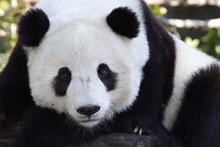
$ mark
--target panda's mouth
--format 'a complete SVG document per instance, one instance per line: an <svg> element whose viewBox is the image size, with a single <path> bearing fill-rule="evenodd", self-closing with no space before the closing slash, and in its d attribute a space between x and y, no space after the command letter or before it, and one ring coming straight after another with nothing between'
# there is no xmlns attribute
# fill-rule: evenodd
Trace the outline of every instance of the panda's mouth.
<svg viewBox="0 0 220 147"><path fill-rule="evenodd" d="M79 123L81 125L85 127L90 127L88 128L96 126L100 121L100 119L82 119L84 120L80 120Z"/></svg>
<svg viewBox="0 0 220 147"><path fill-rule="evenodd" d="M87 119L85 120L80 120L80 123L84 123L97 122L99 120L97 119Z"/></svg>

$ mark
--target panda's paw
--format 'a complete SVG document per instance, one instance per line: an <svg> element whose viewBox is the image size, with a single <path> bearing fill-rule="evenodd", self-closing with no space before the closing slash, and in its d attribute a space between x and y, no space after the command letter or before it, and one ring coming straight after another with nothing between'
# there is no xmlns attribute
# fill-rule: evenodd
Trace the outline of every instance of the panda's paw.
<svg viewBox="0 0 220 147"><path fill-rule="evenodd" d="M133 133L139 135L151 136L151 137L155 136L155 133L151 127L148 127L144 126L144 128L141 124L140 126L136 126L133 130Z"/></svg>
<svg viewBox="0 0 220 147"><path fill-rule="evenodd" d="M145 135L150 136L151 133L149 129L145 129L140 126L136 126L133 131L134 133L138 135L143 135L141 134Z"/></svg>
<svg viewBox="0 0 220 147"><path fill-rule="evenodd" d="M134 133L138 135L153 136L155 135L155 133L154 129L153 124L150 123L154 123L148 119L133 119L131 120L126 121L127 125L126 123L126 129L127 133Z"/></svg>
<svg viewBox="0 0 220 147"><path fill-rule="evenodd" d="M152 138L157 145L157 147L175 147L175 141L173 137L163 126L163 125L158 122L153 121L148 119L138 118L140 119L137 119L127 122L128 123L127 126L130 126L131 129L128 128L128 130L132 130L131 134L132 133L134 133L138 135L148 136L148 137Z"/></svg>
<svg viewBox="0 0 220 147"><path fill-rule="evenodd" d="M140 135L142 135L143 131L144 130L140 127L138 126L134 128L134 133Z"/></svg>

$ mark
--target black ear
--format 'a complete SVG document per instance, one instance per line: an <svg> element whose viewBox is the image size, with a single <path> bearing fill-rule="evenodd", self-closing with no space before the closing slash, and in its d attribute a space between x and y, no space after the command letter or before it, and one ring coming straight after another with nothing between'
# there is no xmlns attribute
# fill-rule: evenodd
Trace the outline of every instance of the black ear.
<svg viewBox="0 0 220 147"><path fill-rule="evenodd" d="M40 9L31 9L21 18L19 23L18 30L19 42L23 45L29 47L31 47L38 46L46 33L48 30L50 26L50 23L48 18L46 14Z"/></svg>
<svg viewBox="0 0 220 147"><path fill-rule="evenodd" d="M114 9L108 16L107 18L107 22L108 24L114 32L118 34L129 38L133 38L137 37L137 36L139 32L139 28L140 24L136 15L132 10L126 7L121 7Z"/></svg>

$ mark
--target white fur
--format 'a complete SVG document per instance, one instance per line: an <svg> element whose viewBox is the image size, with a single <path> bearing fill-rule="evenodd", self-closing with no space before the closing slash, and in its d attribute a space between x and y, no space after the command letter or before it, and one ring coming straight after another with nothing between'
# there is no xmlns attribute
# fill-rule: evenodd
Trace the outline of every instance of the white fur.
<svg viewBox="0 0 220 147"><path fill-rule="evenodd" d="M174 87L172 96L169 101L164 113L164 118L163 123L167 129L172 129L173 124L175 121L182 103L183 96L185 87L187 81L189 81L192 77L199 69L204 68L217 61L215 59L197 50L192 48L187 45L182 41L177 38L178 37L173 36L176 46L176 57L174 83Z"/></svg>
<svg viewBox="0 0 220 147"><path fill-rule="evenodd" d="M149 58L149 51L146 39L145 31L139 1L133 0L126 1L122 0L112 0L108 1L100 0L61 0L41 0L36 7L43 9L48 16L51 23L50 28L39 47L34 49L28 53L28 65L30 80L30 84L32 95L36 104L42 107L52 108L56 110L60 113L67 113L76 121L82 125L87 127L91 127L102 121L111 117L113 113L123 111L133 103L138 93L142 76L142 68ZM139 36L131 40L114 33L106 23L106 18L112 10L122 6L127 6L135 11L141 23ZM61 67L68 67L72 73L72 80L69 86L65 97L60 97L56 96L52 84L54 78ZM118 77L117 88L111 92L107 92L106 88L97 75L97 66L102 63L106 63L114 71L118 73ZM81 120L89 119L77 113L76 109L83 106L92 104L101 106L100 111L91 117L97 121L86 123L80 123Z"/></svg>

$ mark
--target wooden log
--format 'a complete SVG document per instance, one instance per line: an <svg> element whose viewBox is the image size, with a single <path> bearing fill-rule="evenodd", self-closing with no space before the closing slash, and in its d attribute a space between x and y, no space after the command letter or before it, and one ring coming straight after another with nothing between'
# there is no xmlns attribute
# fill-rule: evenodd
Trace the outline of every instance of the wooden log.
<svg viewBox="0 0 220 147"><path fill-rule="evenodd" d="M143 136L132 134L110 134L110 135L102 137L89 144L80 146L81 147L154 147L156 146L155 142L152 137Z"/></svg>
<svg viewBox="0 0 220 147"><path fill-rule="evenodd" d="M120 133L118 134L112 134L99 138L91 143L84 145L78 146L81 147L155 147L156 145L154 139L150 137L146 136L142 136L134 134L126 134ZM12 124L8 126L3 128L3 130L1 127L0 134L0 147L10 147L19 130L19 125ZM67 147L76 147L71 145Z"/></svg>

